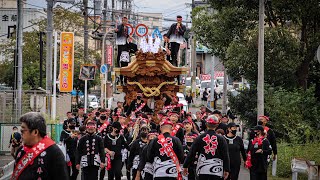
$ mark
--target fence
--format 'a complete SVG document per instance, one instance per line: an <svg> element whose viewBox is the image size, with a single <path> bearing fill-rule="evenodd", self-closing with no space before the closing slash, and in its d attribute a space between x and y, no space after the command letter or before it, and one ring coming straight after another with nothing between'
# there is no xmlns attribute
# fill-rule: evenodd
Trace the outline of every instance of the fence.
<svg viewBox="0 0 320 180"><path fill-rule="evenodd" d="M0 93L0 123L18 123L17 110L16 103L16 99L15 99L17 91L11 90L1 90ZM22 114L26 113L27 112L33 111L45 113L46 109L46 96L45 91L37 90L30 90L26 91L22 91Z"/></svg>
<svg viewBox="0 0 320 180"><path fill-rule="evenodd" d="M15 126L17 126L20 132L20 124L8 124L0 123L0 153L2 153L9 152L10 150L8 147L11 134L12 134L12 128ZM62 129L63 129L62 124L47 124L47 133L49 137L50 137L57 142L59 142Z"/></svg>

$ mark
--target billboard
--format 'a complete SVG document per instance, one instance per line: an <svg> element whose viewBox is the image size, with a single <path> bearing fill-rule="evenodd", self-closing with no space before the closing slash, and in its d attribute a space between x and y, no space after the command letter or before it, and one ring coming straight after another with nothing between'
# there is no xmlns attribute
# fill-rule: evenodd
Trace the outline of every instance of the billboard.
<svg viewBox="0 0 320 180"><path fill-rule="evenodd" d="M95 65L81 65L80 73L79 78L79 79L84 80L93 80L95 79L96 67Z"/></svg>
<svg viewBox="0 0 320 180"><path fill-rule="evenodd" d="M60 92L72 92L73 88L73 84L74 64L74 33L72 32L61 32L60 39L60 82L59 84L60 88Z"/></svg>

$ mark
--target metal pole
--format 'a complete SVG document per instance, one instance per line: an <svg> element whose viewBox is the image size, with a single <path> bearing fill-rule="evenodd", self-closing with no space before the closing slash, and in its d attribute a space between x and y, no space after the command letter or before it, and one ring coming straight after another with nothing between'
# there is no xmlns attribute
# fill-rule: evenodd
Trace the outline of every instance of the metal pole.
<svg viewBox="0 0 320 180"><path fill-rule="evenodd" d="M226 68L224 68L224 77L223 92L223 97L222 110L222 114L226 114L227 112L227 82L228 80L226 72Z"/></svg>
<svg viewBox="0 0 320 180"><path fill-rule="evenodd" d="M193 34L192 39L192 59L191 57L192 61L192 71L191 76L192 76L191 80L192 84L191 83L192 87L191 85L192 89L192 92L194 92L194 97L196 97L196 59L197 61L196 54L196 38L195 34ZM196 1L192 0L192 11L195 7L195 2Z"/></svg>
<svg viewBox="0 0 320 180"><path fill-rule="evenodd" d="M101 101L100 99L101 107L103 108L105 107L105 103L104 105L105 100L107 97L106 98L105 88L106 84L105 83L105 77L106 79L105 75L100 76L102 77L101 80L101 99L100 97ZM102 50L101 66L104 64L105 64L105 39L107 35L106 31L103 37L102 44L102 48L101 52Z"/></svg>
<svg viewBox="0 0 320 180"><path fill-rule="evenodd" d="M88 32L88 0L83 0L84 10L84 62L88 62L89 61L88 48L88 37L89 39Z"/></svg>
<svg viewBox="0 0 320 180"><path fill-rule="evenodd" d="M58 34L55 30L54 35L54 65L53 69L54 67L53 78L53 90L52 107L52 120L55 120L56 118L56 87L57 83L56 85L57 71L57 52L58 54L57 49Z"/></svg>
<svg viewBox="0 0 320 180"><path fill-rule="evenodd" d="M22 57L23 48L22 44L23 40L23 0L19 0L17 1L18 11L17 13L18 17L17 38L17 42L18 42L17 46L18 56L18 67L17 86L17 91L18 89L17 96L17 106L18 112L17 117L20 117L22 113L22 68L23 64Z"/></svg>
<svg viewBox="0 0 320 180"><path fill-rule="evenodd" d="M210 108L214 109L214 93L215 89L214 76L215 59L215 56L212 57L211 68L211 85L210 83L211 87L211 91L210 100L211 103L210 103L212 107Z"/></svg>
<svg viewBox="0 0 320 180"><path fill-rule="evenodd" d="M47 114L50 118L51 116L51 98L52 80L52 48L53 24L53 8L54 4L53 0L47 0L47 30L46 49L46 84L47 102Z"/></svg>
<svg viewBox="0 0 320 180"><path fill-rule="evenodd" d="M84 104L84 112L87 113L87 105L88 95L87 88L88 90L87 83L88 80L85 80L85 90L84 91L85 95L84 99L85 97Z"/></svg>
<svg viewBox="0 0 320 180"><path fill-rule="evenodd" d="M264 115L264 15L265 7L264 0L260 0L259 3L259 31L258 58L258 74L257 93L257 110L258 108L257 116L262 115Z"/></svg>

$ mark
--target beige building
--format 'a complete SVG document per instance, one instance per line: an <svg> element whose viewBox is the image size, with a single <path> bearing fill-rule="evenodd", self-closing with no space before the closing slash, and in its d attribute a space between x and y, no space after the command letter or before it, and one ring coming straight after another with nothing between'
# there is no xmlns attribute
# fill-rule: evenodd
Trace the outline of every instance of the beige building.
<svg viewBox="0 0 320 180"><path fill-rule="evenodd" d="M136 23L139 24L145 24L148 28L148 34L152 35L151 34L156 28L161 32L163 28L162 22L163 24L163 14L161 13L151 13L139 12L136 17L137 19Z"/></svg>
<svg viewBox="0 0 320 180"><path fill-rule="evenodd" d="M0 0L0 8L17 8L17 0ZM25 7L25 4L23 4L23 7Z"/></svg>

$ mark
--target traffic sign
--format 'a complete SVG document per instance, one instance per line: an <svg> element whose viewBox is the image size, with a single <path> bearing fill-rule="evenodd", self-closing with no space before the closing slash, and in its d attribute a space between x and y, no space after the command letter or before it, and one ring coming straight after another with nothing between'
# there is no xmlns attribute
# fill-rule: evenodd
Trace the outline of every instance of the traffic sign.
<svg viewBox="0 0 320 180"><path fill-rule="evenodd" d="M100 68L100 72L101 74L105 74L107 71L107 67L104 63Z"/></svg>
<svg viewBox="0 0 320 180"><path fill-rule="evenodd" d="M155 28L155 29L152 34L152 38L156 38L156 36L162 40L162 35L158 28Z"/></svg>
<svg viewBox="0 0 320 180"><path fill-rule="evenodd" d="M126 24L126 26L128 29L128 33L131 37L135 31L134 27L130 24Z"/></svg>
<svg viewBox="0 0 320 180"><path fill-rule="evenodd" d="M147 35L148 33L148 27L144 24L139 24L136 26L136 30L135 31L137 36L142 37Z"/></svg>

